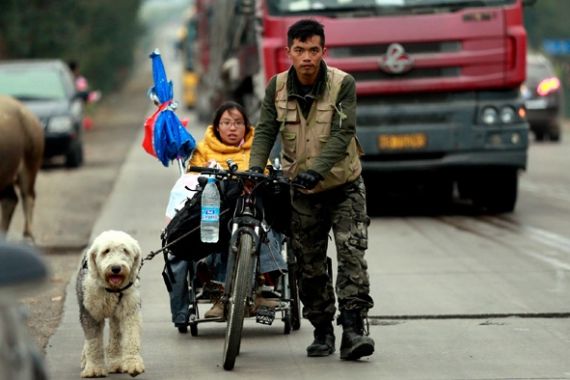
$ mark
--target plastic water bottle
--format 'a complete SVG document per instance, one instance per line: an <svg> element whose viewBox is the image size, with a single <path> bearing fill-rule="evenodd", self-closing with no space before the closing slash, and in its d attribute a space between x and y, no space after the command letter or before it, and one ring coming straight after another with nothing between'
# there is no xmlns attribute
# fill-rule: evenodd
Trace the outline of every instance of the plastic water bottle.
<svg viewBox="0 0 570 380"><path fill-rule="evenodd" d="M214 243L218 242L219 236L220 202L220 195L217 188L215 178L210 177L201 195L201 223L200 225L201 241L207 243Z"/></svg>

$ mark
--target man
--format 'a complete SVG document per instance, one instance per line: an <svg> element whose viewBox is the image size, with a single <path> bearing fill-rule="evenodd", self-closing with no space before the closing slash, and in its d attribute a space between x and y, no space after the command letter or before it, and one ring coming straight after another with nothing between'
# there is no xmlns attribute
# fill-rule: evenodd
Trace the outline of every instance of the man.
<svg viewBox="0 0 570 380"><path fill-rule="evenodd" d="M323 25L313 20L303 19L289 27L287 53L292 62L290 69L273 77L267 87L250 157L250 171L261 171L279 132L282 143L281 153L283 168L286 174L304 188L292 194L292 247L298 259L300 297L304 305L303 315L314 325L314 340L307 348L308 357L327 356L335 352L335 340L332 322L336 311L334 290L327 268L327 254L328 234L332 227L337 249L338 267L336 287L340 312L338 321L343 327L340 358L346 360L355 360L374 353L374 341L364 331L364 319L374 303L369 295L369 281L364 253L367 248L367 228L369 221L366 211L365 189L361 174L360 156L362 152L355 135L356 95L354 77L326 65L322 57L326 51Z"/></svg>

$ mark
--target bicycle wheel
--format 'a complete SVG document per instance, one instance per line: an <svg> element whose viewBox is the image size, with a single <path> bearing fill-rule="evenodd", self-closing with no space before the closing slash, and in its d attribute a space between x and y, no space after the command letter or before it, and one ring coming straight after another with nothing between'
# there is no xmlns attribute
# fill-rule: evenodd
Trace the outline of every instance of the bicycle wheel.
<svg viewBox="0 0 570 380"><path fill-rule="evenodd" d="M226 334L225 337L223 357L223 368L226 370L233 370L236 357L239 353L245 308L247 302L247 298L250 294L251 290L253 275L253 240L251 235L244 233L240 235L239 246L235 276L227 305L228 310Z"/></svg>

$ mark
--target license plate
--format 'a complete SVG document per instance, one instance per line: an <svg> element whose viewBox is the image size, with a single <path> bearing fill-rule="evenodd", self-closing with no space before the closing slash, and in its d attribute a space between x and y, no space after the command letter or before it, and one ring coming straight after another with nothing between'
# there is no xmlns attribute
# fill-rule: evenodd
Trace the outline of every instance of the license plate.
<svg viewBox="0 0 570 380"><path fill-rule="evenodd" d="M380 135L378 138L378 145L380 149L385 150L394 150L415 149L419 149L423 148L427 146L427 136L423 133L415 133L411 134L394 134Z"/></svg>

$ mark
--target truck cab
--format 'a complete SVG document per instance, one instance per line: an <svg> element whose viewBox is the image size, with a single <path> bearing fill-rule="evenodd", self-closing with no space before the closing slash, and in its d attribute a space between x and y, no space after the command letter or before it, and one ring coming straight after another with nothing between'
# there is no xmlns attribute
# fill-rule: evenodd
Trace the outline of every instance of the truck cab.
<svg viewBox="0 0 570 380"><path fill-rule="evenodd" d="M325 58L327 64L351 74L356 80L358 101L357 118L357 134L365 153L362 159L365 179L370 187L383 186L394 173L399 178L424 179L441 200L450 199L455 188L460 196L491 212L511 212L516 204L519 172L527 166L528 128L520 86L525 79L526 67L526 32L523 25L523 0L517 0L286 0L265 0L257 2L256 12L240 14L257 26L256 45L249 52L258 56L260 81L253 75L240 78L248 81L248 86L241 86L259 103L264 93L264 84L274 75L289 68L290 64L285 52L287 28L299 19L310 17L322 23L325 28L327 54ZM236 2L234 10L239 8L252 1ZM243 49L239 48L228 56L236 58Z"/></svg>

